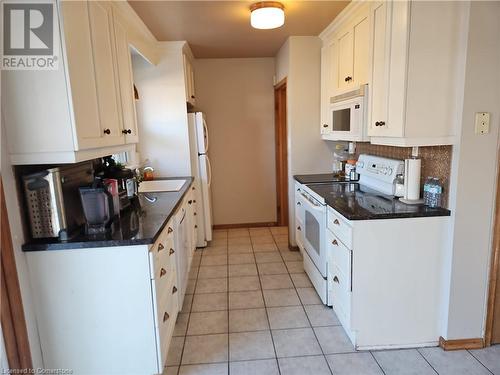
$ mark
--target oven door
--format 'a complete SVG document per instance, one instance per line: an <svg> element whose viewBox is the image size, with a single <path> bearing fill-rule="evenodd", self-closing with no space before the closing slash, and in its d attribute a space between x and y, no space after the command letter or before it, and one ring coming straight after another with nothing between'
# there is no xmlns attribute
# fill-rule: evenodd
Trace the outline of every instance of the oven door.
<svg viewBox="0 0 500 375"><path fill-rule="evenodd" d="M327 265L325 244L326 228L326 206L320 203L306 192L302 192L301 194L303 198L303 230L302 237L303 245L305 250L320 272L322 276L326 278L327 272Z"/></svg>

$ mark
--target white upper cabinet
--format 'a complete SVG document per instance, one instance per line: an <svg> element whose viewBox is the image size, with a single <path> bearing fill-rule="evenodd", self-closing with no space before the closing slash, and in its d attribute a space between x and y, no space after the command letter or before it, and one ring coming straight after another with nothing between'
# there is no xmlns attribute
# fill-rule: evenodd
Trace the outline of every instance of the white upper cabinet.
<svg viewBox="0 0 500 375"><path fill-rule="evenodd" d="M372 3L371 12L371 90L369 112L368 134L371 138L371 143L377 144L401 146L419 146L452 144L454 140L456 120L460 112L460 94L463 90L463 78L460 73L463 69L466 31L465 22L467 9L465 4L457 2L388 1Z"/></svg>
<svg viewBox="0 0 500 375"><path fill-rule="evenodd" d="M195 87L194 76L194 71L192 62L190 57L184 51L183 56L184 68L185 84L186 98L186 102L194 106L196 102Z"/></svg>
<svg viewBox="0 0 500 375"><path fill-rule="evenodd" d="M365 127L371 143L400 146L416 146L453 144L455 137L455 127L461 112L461 94L463 90L468 7L466 3L460 2L390 1L374 2L352 2L320 35L323 42L321 76L321 132L323 139L337 140L332 134L332 125L329 117L331 96L337 96L358 88L362 84L368 83L368 106Z"/></svg>
<svg viewBox="0 0 500 375"><path fill-rule="evenodd" d="M130 57L124 25L113 18L113 6L112 2L84 1L63 1L54 3L58 8L58 19L61 32L60 43L54 47L58 51L59 65L58 70L46 71L2 71L2 91L10 93L2 97L3 114L6 127L10 156L13 164L31 164L72 163L133 149L128 143L138 142L134 103Z"/></svg>
<svg viewBox="0 0 500 375"><path fill-rule="evenodd" d="M120 19L115 16L114 24L116 47L116 56L119 81L119 90L121 101L121 112L123 116L122 133L125 134L125 143L137 143L139 139L137 125L137 118L134 95L134 89L131 56L129 44L125 28Z"/></svg>

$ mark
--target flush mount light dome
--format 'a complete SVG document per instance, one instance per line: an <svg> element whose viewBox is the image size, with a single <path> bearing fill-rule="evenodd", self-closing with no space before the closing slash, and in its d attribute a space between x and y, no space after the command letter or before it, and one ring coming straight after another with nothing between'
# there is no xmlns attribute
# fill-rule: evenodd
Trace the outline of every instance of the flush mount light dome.
<svg viewBox="0 0 500 375"><path fill-rule="evenodd" d="M258 29L272 29L280 27L284 24L285 17L284 12L284 5L278 2L268 1L264 1L253 4L250 8L251 12L251 26Z"/></svg>

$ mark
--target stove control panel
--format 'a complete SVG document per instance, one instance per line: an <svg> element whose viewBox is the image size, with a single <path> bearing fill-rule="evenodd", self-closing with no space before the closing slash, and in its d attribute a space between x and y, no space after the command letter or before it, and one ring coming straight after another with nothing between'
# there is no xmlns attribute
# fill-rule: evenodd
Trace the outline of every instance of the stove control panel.
<svg viewBox="0 0 500 375"><path fill-rule="evenodd" d="M361 154L356 165L356 170L360 177L360 183L364 183L373 188L387 194L393 194L393 187L392 187L394 180L398 174L404 174L404 161L402 160L392 159L370 155L365 154Z"/></svg>

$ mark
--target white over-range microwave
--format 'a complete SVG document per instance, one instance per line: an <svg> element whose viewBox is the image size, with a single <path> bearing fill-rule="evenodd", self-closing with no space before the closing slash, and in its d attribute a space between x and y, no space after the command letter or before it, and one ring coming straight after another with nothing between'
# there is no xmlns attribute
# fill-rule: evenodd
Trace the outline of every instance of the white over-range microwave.
<svg viewBox="0 0 500 375"><path fill-rule="evenodd" d="M365 84L354 90L330 98L330 105L328 113L328 124L323 124L323 128L322 135L323 139L343 141L367 141L367 105L368 85Z"/></svg>

